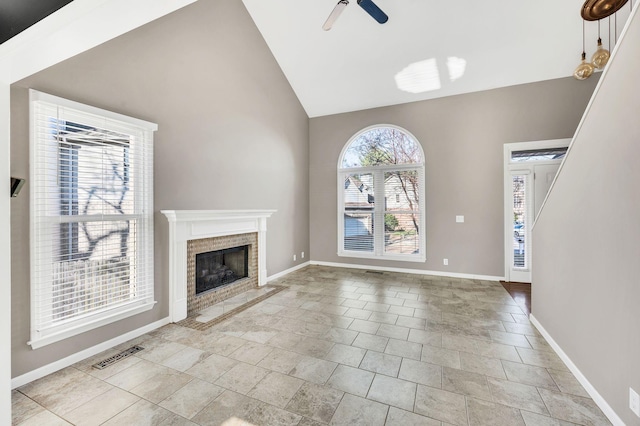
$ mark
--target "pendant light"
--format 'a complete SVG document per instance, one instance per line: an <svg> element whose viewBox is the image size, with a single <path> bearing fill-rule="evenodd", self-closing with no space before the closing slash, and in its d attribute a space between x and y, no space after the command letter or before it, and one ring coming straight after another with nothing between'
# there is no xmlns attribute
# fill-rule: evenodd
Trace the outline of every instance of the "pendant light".
<svg viewBox="0 0 640 426"><path fill-rule="evenodd" d="M584 43L584 19L583 22L583 46L582 59L581 63L575 70L573 74L574 77L579 80L584 80L590 77L593 73L595 68L592 64L586 61L586 55Z"/></svg>
<svg viewBox="0 0 640 426"><path fill-rule="evenodd" d="M591 21L599 20L609 16L615 13L626 4L628 0L586 0L581 10L581 15L584 20Z"/></svg>
<svg viewBox="0 0 640 426"><path fill-rule="evenodd" d="M597 49L595 53L591 56L591 62L594 67L598 69L603 69L607 63L610 57L610 52L602 46L602 41L600 35L600 21L598 21L598 34Z"/></svg>

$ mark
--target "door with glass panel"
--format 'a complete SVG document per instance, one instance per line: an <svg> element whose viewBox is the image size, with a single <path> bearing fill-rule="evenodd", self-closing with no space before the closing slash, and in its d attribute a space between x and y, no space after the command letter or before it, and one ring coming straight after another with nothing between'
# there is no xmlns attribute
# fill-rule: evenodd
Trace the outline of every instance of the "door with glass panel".
<svg viewBox="0 0 640 426"><path fill-rule="evenodd" d="M510 144L505 145L505 277L506 281L530 283L532 270L531 253L533 244L531 230L536 217L540 210L567 150L569 140L548 141Z"/></svg>

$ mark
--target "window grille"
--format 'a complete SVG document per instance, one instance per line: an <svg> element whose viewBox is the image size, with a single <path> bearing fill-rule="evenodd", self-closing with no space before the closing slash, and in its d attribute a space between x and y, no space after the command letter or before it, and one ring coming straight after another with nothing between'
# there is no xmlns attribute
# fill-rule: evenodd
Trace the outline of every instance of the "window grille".
<svg viewBox="0 0 640 426"><path fill-rule="evenodd" d="M153 253L153 133L158 127L154 124L31 90L30 94L31 210L31 347L36 348L152 308L154 302Z"/></svg>
<svg viewBox="0 0 640 426"><path fill-rule="evenodd" d="M424 204L424 156L421 147L414 137L402 129L390 126L377 126L366 129L355 136L347 143L339 160L338 173L338 252L340 256L379 258L394 260L425 261Z"/></svg>

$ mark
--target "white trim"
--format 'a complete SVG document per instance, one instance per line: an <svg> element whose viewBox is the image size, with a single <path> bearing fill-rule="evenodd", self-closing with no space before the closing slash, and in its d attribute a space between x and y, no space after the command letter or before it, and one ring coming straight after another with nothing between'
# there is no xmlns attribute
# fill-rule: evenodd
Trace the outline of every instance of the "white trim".
<svg viewBox="0 0 640 426"><path fill-rule="evenodd" d="M29 345L36 349L152 309L155 304L153 286L153 164L153 132L158 129L157 124L30 89L29 94L29 141L30 161L29 174L31 183L30 198L30 245L31 333ZM52 252L54 237L57 231L56 223L79 222L84 218L94 221L115 221L135 219L138 224L137 239L131 250L135 266L131 267L137 277L135 281L137 290L131 301L119 307L108 304L100 310L94 308L87 313L78 313L64 320L52 318L51 299L42 296L44 291L51 292L54 278L53 265L59 260ZM134 178L133 193L135 204L132 214L80 215L62 217L50 211L46 203L42 203L41 198L57 193L58 188L52 189L46 181L58 178L61 172L57 162L60 148L57 142L50 140L48 119L68 119L70 116L84 125L96 126L105 130L116 130L131 136L130 152L132 156L131 163ZM85 167L102 167L93 163Z"/></svg>
<svg viewBox="0 0 640 426"><path fill-rule="evenodd" d="M147 23L173 12L196 1L196 0L84 0L72 2L1 45L0 46L0 79L12 83L119 36Z"/></svg>
<svg viewBox="0 0 640 426"><path fill-rule="evenodd" d="M170 316L165 318L99 344L37 369L16 377L11 380L11 388L14 389L33 381L53 373L83 360L152 331L170 323ZM267 278L267 282L273 281L310 265L311 261L306 262L278 273Z"/></svg>
<svg viewBox="0 0 640 426"><path fill-rule="evenodd" d="M285 270L268 277L266 280L267 283L273 281L277 279L285 276L298 270L302 269L307 266L311 265L311 261L308 261L301 264L291 268Z"/></svg>
<svg viewBox="0 0 640 426"><path fill-rule="evenodd" d="M414 269L363 265L332 262L318 261L311 260L309 264L313 265L326 266L343 268L360 269L404 273L422 275L429 275L454 278L469 279L492 281L499 281L504 279L504 277L459 273Z"/></svg>
<svg viewBox="0 0 640 426"><path fill-rule="evenodd" d="M0 168L0 179L8 179L10 175L9 159L10 143L10 84L83 52L196 1L197 0L149 0L133 2L129 0L84 0L73 2L14 37L0 46L0 130ZM9 424L11 420L11 394L10 390L11 364L11 294L10 285L2 285L0 292L0 371L0 424ZM0 235L8 236L0 241L0 282L11 283L11 277L10 206L10 198L6 194L0 197ZM128 11L123 15L122 10Z"/></svg>
<svg viewBox="0 0 640 426"><path fill-rule="evenodd" d="M571 360L546 330L532 314L530 314L530 320L574 375L594 401L603 412L615 426L623 426L626 424L622 420ZM539 212L538 218L545 208L549 195L552 191L563 169L566 159L570 156L574 145L577 140L586 120L590 115L590 111L604 82L607 78L611 63L615 61L615 57L622 44L626 42L626 34L638 11L640 2L634 6L634 7L624 27L612 52L609 61L604 70L596 86L580 122L577 127L574 135L569 145L565 159L561 164L559 169Z"/></svg>
<svg viewBox="0 0 640 426"><path fill-rule="evenodd" d="M397 125L383 123L372 125L360 130L351 136L342 149L339 156L337 166L337 208L338 239L337 255L341 257L351 257L381 260L415 262L426 262L426 254L426 159L424 151L421 143L411 132ZM374 182L374 197L379 200L384 198L384 172L390 170L417 170L418 174L420 195L418 212L421 231L418 236L420 249L417 255L412 254L406 255L385 253L384 246L384 232L374 232L373 252L348 251L344 249L344 217L345 213L344 198L344 182L346 177L353 173L360 173L371 174ZM371 130L379 128L389 128L394 129L410 137L416 143L421 155L422 162L417 164L381 165L375 166L342 168L344 157L350 146L359 136ZM370 212L374 215L374 229L384 229L385 206L380 207L375 203L374 210Z"/></svg>
<svg viewBox="0 0 640 426"><path fill-rule="evenodd" d="M187 242L191 240L257 232L258 236L258 286L265 285L267 279L266 258L266 235L267 229L266 220L277 210L160 210L165 215L169 223L169 299L170 317L172 322L177 322L187 318Z"/></svg>
<svg viewBox="0 0 640 426"><path fill-rule="evenodd" d="M192 222L207 221L244 220L246 219L253 220L257 218L268 218L278 210L256 210L248 209L246 210L160 210L170 222ZM253 229L253 224L248 227Z"/></svg>
<svg viewBox="0 0 640 426"><path fill-rule="evenodd" d="M390 254L376 255L372 253L368 252L361 252L355 251L343 250L336 253L341 257L360 258L371 259L375 260L398 261L407 262L422 263L426 261L426 255L422 254L415 255L413 254L408 254L404 255L400 254Z"/></svg>
<svg viewBox="0 0 640 426"><path fill-rule="evenodd" d="M513 235L512 228L507 229L507 223L512 221L513 212L512 209L512 197L511 176L513 171L518 170L523 170L518 174L530 174L530 171L523 171L529 169L528 165L535 164L533 165L551 164L547 161L525 162L511 162L511 155L513 151L530 150L534 149L555 148L570 146L571 138L558 139L533 141L507 143L503 145L503 209L504 217L503 221L504 243L504 272L506 281L511 281L511 272L512 254ZM529 192L533 192L533 183L529 183L530 188L526 188ZM529 231L529 239L532 237L533 225ZM531 222L534 226L536 218ZM564 162L563 158L560 168Z"/></svg>
<svg viewBox="0 0 640 426"><path fill-rule="evenodd" d="M105 118L120 122L126 125L136 126L149 131L158 131L158 124L133 117L85 104L38 91L33 89L29 89L29 99L30 103L35 102L43 102L51 104L57 107L62 107L71 109L96 116L95 122L104 122ZM81 123L84 124L94 124L92 123ZM88 116L85 120L89 120Z"/></svg>
<svg viewBox="0 0 640 426"><path fill-rule="evenodd" d="M65 368L90 357L152 331L170 323L168 316L162 319L109 340L81 351L59 360L16 377L11 380L11 390L16 388Z"/></svg>
<svg viewBox="0 0 640 426"><path fill-rule="evenodd" d="M357 173L362 171L363 169L368 168L370 171L372 167L376 170L388 171L407 170L416 170L416 163L408 163L406 164L394 164L384 165L368 166L345 168L340 168L340 171L346 174ZM423 165L424 163L418 163L418 165ZM407 131L406 133L410 135ZM415 141L419 144L417 140Z"/></svg>
<svg viewBox="0 0 640 426"><path fill-rule="evenodd" d="M585 110L568 147L567 152L553 181L537 215L539 216L545 208L549 194L551 194L559 176L560 176L566 160L571 154L573 146L581 131L586 119L588 117L593 104L600 90L603 83L608 76L610 66L613 61L614 63L617 52L620 49L622 44L626 42L626 34L638 11L640 1L633 8L618 38L618 42L615 44L608 61L601 75ZM537 222L537 216L532 228L533 231Z"/></svg>
<svg viewBox="0 0 640 426"><path fill-rule="evenodd" d="M0 191L0 232L3 236L0 240L0 282L4 283L0 287L0 424L11 424L11 394L10 389L11 373L12 341L11 324L12 318L11 311L12 307L11 298L11 240L10 236L11 230L10 226L11 220L11 200L8 191L4 192ZM8 182L10 175L10 85L0 80L0 181Z"/></svg>
<svg viewBox="0 0 640 426"><path fill-rule="evenodd" d="M34 350L45 346L100 327L151 310L157 302L155 301L139 301L129 306L109 310L109 311L97 313L85 319L77 320L73 322L56 327L57 331L52 331L42 337L37 337L27 342Z"/></svg>
<svg viewBox="0 0 640 426"><path fill-rule="evenodd" d="M596 404L610 420L614 426L625 426L625 424L613 409L599 393L595 388L561 348L558 344L534 316L533 314L530 314L529 318L531 322L538 330L552 348L588 393Z"/></svg>

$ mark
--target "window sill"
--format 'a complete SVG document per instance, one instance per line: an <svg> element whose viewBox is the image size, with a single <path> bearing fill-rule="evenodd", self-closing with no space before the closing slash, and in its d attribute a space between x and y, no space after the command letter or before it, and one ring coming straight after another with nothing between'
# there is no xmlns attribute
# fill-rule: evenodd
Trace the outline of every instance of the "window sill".
<svg viewBox="0 0 640 426"><path fill-rule="evenodd" d="M157 302L155 301L148 301L141 304L137 303L132 306L126 306L111 312L105 312L86 318L76 321L76 324L67 324L58 326L50 330L38 333L32 330L32 340L26 343L34 350L71 337L132 316L152 309Z"/></svg>
<svg viewBox="0 0 640 426"><path fill-rule="evenodd" d="M398 255L390 254L380 255L376 255L372 253L361 252L351 251L340 251L336 254L341 257L363 258L367 259L380 260L393 261L414 262L424 263L426 260L426 256L422 254Z"/></svg>

